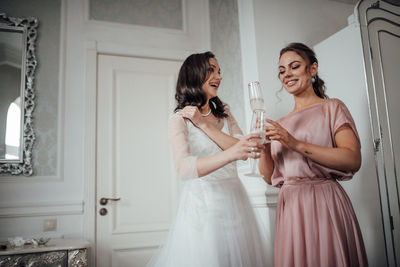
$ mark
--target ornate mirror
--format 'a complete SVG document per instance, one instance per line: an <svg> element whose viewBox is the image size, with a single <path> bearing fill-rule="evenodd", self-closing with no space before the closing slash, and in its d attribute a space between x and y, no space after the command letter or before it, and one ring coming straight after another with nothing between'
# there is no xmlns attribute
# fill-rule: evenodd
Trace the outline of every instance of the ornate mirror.
<svg viewBox="0 0 400 267"><path fill-rule="evenodd" d="M32 120L32 114L35 106L34 99L34 76L37 63L35 52L38 22L36 18L21 18L9 17L4 13L0 13L0 173L9 173L15 175L23 175L27 176L32 175L33 171L32 164L32 149L35 139L35 137Z"/></svg>

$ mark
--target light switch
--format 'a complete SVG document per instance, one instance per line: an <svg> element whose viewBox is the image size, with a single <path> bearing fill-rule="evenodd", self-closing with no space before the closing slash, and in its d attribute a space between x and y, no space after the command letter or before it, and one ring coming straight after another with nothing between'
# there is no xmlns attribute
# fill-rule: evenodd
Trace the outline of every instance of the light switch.
<svg viewBox="0 0 400 267"><path fill-rule="evenodd" d="M48 219L44 220L43 229L44 232L52 231L56 231L57 227L57 219L55 218L50 218L52 219Z"/></svg>

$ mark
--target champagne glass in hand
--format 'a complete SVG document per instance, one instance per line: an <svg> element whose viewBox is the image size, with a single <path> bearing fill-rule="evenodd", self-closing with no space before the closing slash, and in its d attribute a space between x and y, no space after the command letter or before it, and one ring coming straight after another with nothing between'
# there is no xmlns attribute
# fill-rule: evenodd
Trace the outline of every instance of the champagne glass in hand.
<svg viewBox="0 0 400 267"><path fill-rule="evenodd" d="M266 115L264 110L257 109L253 111L253 113L250 128L250 133L258 134L260 138L251 139L255 142L259 145L264 144L266 140L265 137L266 139L265 123ZM258 177L262 177L259 173L257 169L257 160L255 159L250 158L249 161L250 159L251 172L244 175L249 176ZM254 153L256 152L251 152Z"/></svg>
<svg viewBox="0 0 400 267"><path fill-rule="evenodd" d="M264 110L264 99L262 93L260 83L257 81L253 81L255 82L251 82L248 84L249 94L250 104L252 111L259 110Z"/></svg>

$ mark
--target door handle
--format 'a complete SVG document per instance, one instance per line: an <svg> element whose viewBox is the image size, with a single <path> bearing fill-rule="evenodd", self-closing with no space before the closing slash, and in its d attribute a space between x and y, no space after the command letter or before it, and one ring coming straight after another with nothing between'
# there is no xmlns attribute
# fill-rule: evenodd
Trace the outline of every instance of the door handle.
<svg viewBox="0 0 400 267"><path fill-rule="evenodd" d="M109 201L118 201L122 198L104 198L104 197L100 199L99 203L102 205L106 205L108 202Z"/></svg>

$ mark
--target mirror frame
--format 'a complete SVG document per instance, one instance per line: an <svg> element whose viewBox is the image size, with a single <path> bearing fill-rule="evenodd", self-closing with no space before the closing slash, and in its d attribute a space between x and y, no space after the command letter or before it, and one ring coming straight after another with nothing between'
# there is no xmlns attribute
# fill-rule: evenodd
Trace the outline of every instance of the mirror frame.
<svg viewBox="0 0 400 267"><path fill-rule="evenodd" d="M22 149L21 159L12 161L8 160L0 160L0 174L5 173L9 173L13 175L21 175L30 176L33 174L32 157L32 151L35 140L35 134L33 126L33 113L35 105L35 94L34 87L35 71L37 66L36 49L36 45L38 22L37 18L33 17L24 18L10 17L4 13L0 13L0 29L23 31L23 37L25 46L23 60L21 70L25 74L21 80L21 84L23 84L23 90L21 90L21 104L24 108L22 112L23 124L21 130L22 141L21 145Z"/></svg>

